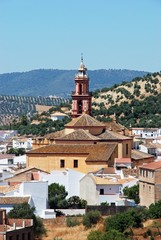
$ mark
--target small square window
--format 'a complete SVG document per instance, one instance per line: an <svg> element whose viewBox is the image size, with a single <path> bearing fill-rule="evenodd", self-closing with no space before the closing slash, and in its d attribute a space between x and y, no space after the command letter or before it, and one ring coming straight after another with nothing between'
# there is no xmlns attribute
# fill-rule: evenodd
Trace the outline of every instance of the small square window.
<svg viewBox="0 0 161 240"><path fill-rule="evenodd" d="M65 166L65 160L61 159L60 162L60 168L64 168Z"/></svg>
<svg viewBox="0 0 161 240"><path fill-rule="evenodd" d="M13 164L13 159L8 159L8 164Z"/></svg>
<svg viewBox="0 0 161 240"><path fill-rule="evenodd" d="M100 195L104 195L104 189L100 189Z"/></svg>
<svg viewBox="0 0 161 240"><path fill-rule="evenodd" d="M78 168L78 160L74 160L74 168Z"/></svg>

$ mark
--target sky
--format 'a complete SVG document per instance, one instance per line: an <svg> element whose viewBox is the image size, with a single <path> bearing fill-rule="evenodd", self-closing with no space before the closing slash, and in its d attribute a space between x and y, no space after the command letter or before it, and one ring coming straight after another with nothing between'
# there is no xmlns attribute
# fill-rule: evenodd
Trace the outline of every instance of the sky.
<svg viewBox="0 0 161 240"><path fill-rule="evenodd" d="M84 63L88 69L92 70L97 69L120 69L139 70L153 72L161 71L161 0L0 0L0 73L21 72L37 69L78 69L81 58L81 53L83 53Z"/></svg>

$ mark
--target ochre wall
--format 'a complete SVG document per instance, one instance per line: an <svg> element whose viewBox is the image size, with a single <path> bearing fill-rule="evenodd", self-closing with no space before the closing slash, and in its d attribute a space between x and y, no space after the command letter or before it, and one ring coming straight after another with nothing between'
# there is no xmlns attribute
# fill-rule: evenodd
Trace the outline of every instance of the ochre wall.
<svg viewBox="0 0 161 240"><path fill-rule="evenodd" d="M47 154L28 154L27 161L27 167L35 166L36 167L46 171L58 170L62 170L67 168L74 169L81 172L87 173L90 171L95 171L101 169L99 168L103 168L108 167L108 163L104 162L86 162L86 159L88 155L69 155L61 154L63 155ZM65 160L65 167L63 168L60 167L60 161L61 159ZM78 168L74 168L74 160L78 160ZM110 162L110 163L114 161L114 157L118 155L116 153L112 155Z"/></svg>

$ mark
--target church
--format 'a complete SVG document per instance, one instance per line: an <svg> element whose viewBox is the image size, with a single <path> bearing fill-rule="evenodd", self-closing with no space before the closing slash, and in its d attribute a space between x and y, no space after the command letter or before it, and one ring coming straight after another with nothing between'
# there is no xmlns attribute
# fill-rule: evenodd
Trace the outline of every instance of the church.
<svg viewBox="0 0 161 240"><path fill-rule="evenodd" d="M49 134L41 138L36 139L33 145L33 150L27 153L27 167L36 167L49 172L56 170L62 170L68 168L73 169L85 173L97 171L103 168L114 167L114 158L131 158L131 151L133 143L133 139L129 136L125 136L125 128L117 123L115 118L112 123L103 123L98 121L92 117L92 94L89 90L89 78L87 74L87 69L84 64L83 59L81 59L81 63L76 76L75 77L75 89L72 95L72 113L71 111L72 121L65 125L63 130Z"/></svg>

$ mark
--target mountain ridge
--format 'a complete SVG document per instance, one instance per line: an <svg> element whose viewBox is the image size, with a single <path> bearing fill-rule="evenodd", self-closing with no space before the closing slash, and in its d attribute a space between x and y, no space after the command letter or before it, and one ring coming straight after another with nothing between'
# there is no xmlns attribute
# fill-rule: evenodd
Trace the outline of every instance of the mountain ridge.
<svg viewBox="0 0 161 240"><path fill-rule="evenodd" d="M38 69L25 72L20 72L6 73L0 74L0 95L6 95L29 96L46 96L55 95L61 97L70 97L72 92L74 88L74 77L78 70L70 70L48 69ZM106 87L111 87L112 85L121 83L123 81L129 81L136 77L141 77L147 74L149 72L142 71L122 69L99 69L95 70L88 70L88 74L90 79L90 90L92 91ZM62 87L62 82L63 84L63 90Z"/></svg>

